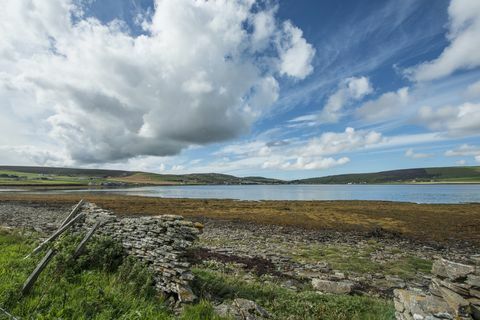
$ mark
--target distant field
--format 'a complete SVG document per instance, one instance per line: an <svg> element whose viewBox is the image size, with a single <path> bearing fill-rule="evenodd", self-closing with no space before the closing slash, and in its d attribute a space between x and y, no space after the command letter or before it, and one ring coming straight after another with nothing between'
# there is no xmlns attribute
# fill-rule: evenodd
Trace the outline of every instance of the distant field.
<svg viewBox="0 0 480 320"><path fill-rule="evenodd" d="M452 241L467 244L480 245L480 204L421 204L375 201L245 201L223 200L171 199L127 196L80 194L44 195L14 194L0 194L0 201L19 201L33 203L40 205L73 204L83 198L119 214L138 215L178 214L195 219L206 218L263 224L269 224L310 229L369 232L378 228L407 237L424 241L448 242Z"/></svg>

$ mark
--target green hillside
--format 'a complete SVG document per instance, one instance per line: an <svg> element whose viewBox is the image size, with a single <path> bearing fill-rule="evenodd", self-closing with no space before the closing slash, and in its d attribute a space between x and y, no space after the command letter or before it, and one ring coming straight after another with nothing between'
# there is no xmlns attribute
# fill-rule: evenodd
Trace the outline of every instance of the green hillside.
<svg viewBox="0 0 480 320"><path fill-rule="evenodd" d="M480 167L451 167L423 168L396 170L373 173L347 174L321 177L289 181L254 176L250 177L237 177L232 175L213 173L203 173L178 175L116 170L65 168L8 166L0 166L0 186L127 186L150 185L209 185L222 184L229 185L252 184L370 184L393 183L480 183Z"/></svg>
<svg viewBox="0 0 480 320"><path fill-rule="evenodd" d="M443 182L448 183L471 183L480 182L480 166L474 166L472 167L449 167L427 168L420 168L386 171L374 173L346 174L304 179L292 181L292 183L313 184L364 184L387 183L439 183Z"/></svg>
<svg viewBox="0 0 480 320"><path fill-rule="evenodd" d="M119 186L142 185L160 185L193 184L203 185L208 184L275 184L284 183L284 181L259 177L247 177L243 178L230 175L213 173L186 174L184 175L162 174L130 171L113 170L93 169L64 168L42 167L0 166L0 185L7 186L56 186L60 185L65 186Z"/></svg>

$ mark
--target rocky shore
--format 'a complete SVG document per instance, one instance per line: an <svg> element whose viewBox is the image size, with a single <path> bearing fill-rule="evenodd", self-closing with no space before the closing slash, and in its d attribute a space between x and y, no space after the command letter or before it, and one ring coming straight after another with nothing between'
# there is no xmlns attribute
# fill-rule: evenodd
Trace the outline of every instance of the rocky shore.
<svg viewBox="0 0 480 320"><path fill-rule="evenodd" d="M430 271L432 263L438 256L458 261L464 261L477 251L475 247L462 247L454 243L450 245L431 243L427 244L407 239L380 229L368 233L350 232L318 231L249 223L203 219L205 229L192 255L197 258L197 263L201 263L233 273L243 273L245 277L269 275L283 280L285 286L295 290L299 287L310 284L319 291L327 293L364 293L379 296L392 297L394 288L428 288L431 278Z"/></svg>
<svg viewBox="0 0 480 320"><path fill-rule="evenodd" d="M398 319L427 319L429 309L420 314L424 317L414 316L420 301L451 299L452 294L445 298L443 290L451 290L458 295L472 289L478 296L478 288L467 287L470 281L478 281L475 271L452 280L447 269L438 265L439 261L452 261L466 265L471 264L471 257L479 253L476 245L465 245L455 241L439 243L409 239L397 233L378 228L367 232L355 231L314 230L297 227L198 217L188 219L204 224L203 233L187 252L186 263L194 267L205 268L239 277L247 282L280 284L284 288L293 292L312 289L319 294L343 294L364 295L394 299ZM0 225L9 228L24 228L49 233L55 229L72 207L68 204L56 203L49 205L32 202L10 202L0 202ZM146 234L150 235L148 228L151 218L131 218L123 215L111 228L135 228L139 221L145 222ZM241 305L261 314L263 310L250 306L247 301L240 300L228 305L219 300L218 312L237 312ZM472 295L461 297L473 305L470 300L479 298ZM135 241L148 242L139 234ZM98 213L101 209L91 207L90 211ZM465 315L460 308L458 315ZM180 273L187 274L183 268Z"/></svg>

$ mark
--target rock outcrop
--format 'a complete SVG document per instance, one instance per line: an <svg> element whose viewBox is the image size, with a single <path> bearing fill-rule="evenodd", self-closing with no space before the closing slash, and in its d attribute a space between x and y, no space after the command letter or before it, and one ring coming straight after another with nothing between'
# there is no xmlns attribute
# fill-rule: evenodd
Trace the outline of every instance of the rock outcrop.
<svg viewBox="0 0 480 320"><path fill-rule="evenodd" d="M168 295L174 294L182 302L190 302L196 298L189 286L190 281L194 279L190 269L190 265L185 258L186 249L196 240L201 230L201 226L192 222L184 220L182 216L172 215L164 215L149 217L135 217L121 218L106 210L102 209L91 203L84 204L82 212L86 214L83 222L76 225L76 229L90 229L98 220L103 222L95 233L106 235L120 242L128 255L134 256L145 263L154 275L156 289Z"/></svg>
<svg viewBox="0 0 480 320"><path fill-rule="evenodd" d="M460 319L465 320L469 319L480 320L480 274L479 257L476 256L471 259L472 264L463 264L454 262L444 259L439 259L435 261L432 267L432 272L433 276L427 293L417 290L394 290L394 301L396 312L396 318L399 320L409 320Z"/></svg>

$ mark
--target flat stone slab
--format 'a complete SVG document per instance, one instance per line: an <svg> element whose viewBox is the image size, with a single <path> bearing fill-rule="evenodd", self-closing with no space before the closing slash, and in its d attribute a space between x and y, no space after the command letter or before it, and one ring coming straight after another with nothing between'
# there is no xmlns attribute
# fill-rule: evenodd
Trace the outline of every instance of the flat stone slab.
<svg viewBox="0 0 480 320"><path fill-rule="evenodd" d="M325 293L342 294L347 294L352 292L354 288L355 284L354 282L350 281L333 281L321 279L312 279L312 285L315 290L320 291Z"/></svg>
<svg viewBox="0 0 480 320"><path fill-rule="evenodd" d="M432 270L433 274L443 278L447 278L453 281L464 278L471 274L474 274L476 270L475 266L462 264L446 260L447 259L438 259L433 263Z"/></svg>

